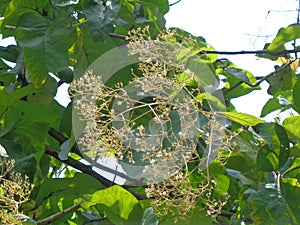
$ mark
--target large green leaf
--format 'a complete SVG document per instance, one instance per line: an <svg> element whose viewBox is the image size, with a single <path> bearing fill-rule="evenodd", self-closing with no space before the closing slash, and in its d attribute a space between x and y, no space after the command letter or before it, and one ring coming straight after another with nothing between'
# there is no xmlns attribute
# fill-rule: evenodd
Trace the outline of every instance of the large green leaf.
<svg viewBox="0 0 300 225"><path fill-rule="evenodd" d="M289 67L285 68L286 69L281 70L274 75L267 78L266 80L269 84L270 85L268 89L268 94L275 96L278 92L283 91L291 90L296 82L297 81L297 77L294 71ZM277 66L274 68L278 70L280 68Z"/></svg>
<svg viewBox="0 0 300 225"><path fill-rule="evenodd" d="M100 182L88 175L81 173L75 173L74 177L70 178L46 178L40 186L38 190L36 206L43 205L44 209L41 215L37 215L40 217L46 217L51 215L60 211L60 207L67 208L73 206L76 199L84 199L86 194L91 194L100 189L104 188ZM65 220L63 218L62 224Z"/></svg>
<svg viewBox="0 0 300 225"><path fill-rule="evenodd" d="M257 126L259 136L266 142L260 146L257 158L257 169L270 172L282 168L288 159L290 152L289 141L286 130L280 125L275 123L264 123L266 124L261 124Z"/></svg>
<svg viewBox="0 0 300 225"><path fill-rule="evenodd" d="M156 29L159 31L165 28L165 20L163 15L160 10L165 11L157 5L154 3L158 3L155 1L156 2L150 1L141 1L139 2L143 8L143 10L145 13L145 17L154 23Z"/></svg>
<svg viewBox="0 0 300 225"><path fill-rule="evenodd" d="M1 24L1 32L4 38L12 36L15 36L15 30L13 29L16 25L20 17L24 14L30 12L36 13L38 12L42 14L43 14L43 11L48 12L51 6L48 0L38 0L40 1L32 0L10 0L9 4L5 11L3 15L4 17L3 21ZM12 29L7 29L6 26L11 27ZM1 0L2 3L3 0Z"/></svg>
<svg viewBox="0 0 300 225"><path fill-rule="evenodd" d="M66 14L61 13L56 17L54 22L50 23L46 18L37 13L25 13L20 18L18 22L16 35L17 41L22 48L26 67L35 86L38 87L45 82L49 72L58 72L64 69L69 65L68 50L72 43L72 33L70 28L68 28L69 23Z"/></svg>
<svg viewBox="0 0 300 225"><path fill-rule="evenodd" d="M297 202L297 195L291 195L289 196L295 199L287 199L287 192L281 195L279 187L274 184L270 184L268 185L261 185L256 193L252 194L251 198L252 206L255 209L252 214L252 218L255 224L260 225L268 224L272 225L291 224L298 224L299 220L297 222L297 215L299 218L299 209L297 210L291 208L291 205L298 207L298 203L296 206L295 202ZM299 194L299 189L296 193ZM293 193L288 193L289 195Z"/></svg>
<svg viewBox="0 0 300 225"><path fill-rule="evenodd" d="M206 64L203 60L198 57L190 57L188 61L186 67L187 70L193 73L195 81L200 85L201 85L208 88L210 87L214 87L217 81L217 80L214 74L209 65L210 64Z"/></svg>
<svg viewBox="0 0 300 225"><path fill-rule="evenodd" d="M211 94L207 92L203 93L201 93L196 96L195 98L199 100L206 99L209 103L209 104L213 106L212 108L214 109L223 110L225 109L225 105L221 102L221 100Z"/></svg>
<svg viewBox="0 0 300 225"><path fill-rule="evenodd" d="M281 47L286 43L293 40L300 38L300 27L298 24L294 24L285 28L281 28L278 32L273 40L269 46L268 46L267 50L272 51L274 51Z"/></svg>
<svg viewBox="0 0 300 225"><path fill-rule="evenodd" d="M294 178L282 178L281 183L281 190L285 200L285 204L288 210L289 215L291 219L294 223L295 224L299 223L300 219L300 206L298 203L300 200L300 189L299 180Z"/></svg>
<svg viewBox="0 0 300 225"><path fill-rule="evenodd" d="M169 11L169 1L167 0L144 0L144 2L148 2L154 4L158 6L158 9L160 13L165 14Z"/></svg>
<svg viewBox="0 0 300 225"><path fill-rule="evenodd" d="M96 41L103 41L108 37L109 33L113 31L113 23L117 16L121 6L121 0L100 1L94 0L83 0L82 2L83 12L85 15L88 22L88 26L91 34L95 42Z"/></svg>
<svg viewBox="0 0 300 225"><path fill-rule="evenodd" d="M19 88L12 92L8 92L5 87L1 86L0 87L0 100L1 98L0 105L0 114L1 116L3 112L8 109L9 105L10 106L17 101L22 98L37 91L32 85L29 85L23 88Z"/></svg>
<svg viewBox="0 0 300 225"><path fill-rule="evenodd" d="M48 106L34 103L22 101L18 101L11 106L4 114L4 129L11 124L13 124L13 127L7 133L4 137L15 140L21 143L24 152L27 154L44 149L47 141L48 135L48 131L51 125L57 118L55 111Z"/></svg>
<svg viewBox="0 0 300 225"><path fill-rule="evenodd" d="M293 117L289 117L284 120L282 125L287 131L290 137L293 138L300 140L300 116L291 116Z"/></svg>
<svg viewBox="0 0 300 225"><path fill-rule="evenodd" d="M3 13L8 5L8 3L11 1L9 0L2 0L0 3L0 16L3 16Z"/></svg>
<svg viewBox="0 0 300 225"><path fill-rule="evenodd" d="M115 223L115 221L119 222L120 224L120 221L127 220L131 212L136 204L138 204L138 201L131 193L119 186L112 186L112 187L101 190L94 193L90 196L89 200L84 203L83 202L83 207L87 209L88 209L92 206L97 205L101 205L105 206L103 209L107 215L110 220Z"/></svg>
<svg viewBox="0 0 300 225"><path fill-rule="evenodd" d="M265 123L265 121L256 117L252 115L238 112L219 112L219 113L223 114L229 119L240 124L247 126L254 126L261 123Z"/></svg>

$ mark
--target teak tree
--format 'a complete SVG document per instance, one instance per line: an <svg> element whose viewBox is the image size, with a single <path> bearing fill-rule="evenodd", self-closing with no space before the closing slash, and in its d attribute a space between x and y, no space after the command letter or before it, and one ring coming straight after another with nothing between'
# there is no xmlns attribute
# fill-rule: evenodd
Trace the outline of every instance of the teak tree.
<svg viewBox="0 0 300 225"><path fill-rule="evenodd" d="M0 224L107 224L123 225L190 224L300 224L300 144L300 81L298 71L298 46L287 50L284 44L300 38L300 27L297 23L280 29L273 41L258 51L219 52L207 43L203 37L195 37L184 31L175 28L166 30L164 16L171 6L167 0L1 0L0 5L0 32L3 38L13 37L17 43L0 48L0 208ZM263 107L260 118L246 114L237 112L230 101L258 89L263 81L269 82L268 92L272 97ZM231 61L219 56L227 54L252 54L277 62L274 70L264 76L256 77L249 72L234 65ZM54 98L59 87L66 83L70 85L69 92L72 100L67 107L61 106ZM277 110L290 114L286 119L269 122L260 119ZM117 167L122 167L125 172L107 167L100 161L104 159L117 160ZM103 171L111 175L112 179L105 178Z"/></svg>

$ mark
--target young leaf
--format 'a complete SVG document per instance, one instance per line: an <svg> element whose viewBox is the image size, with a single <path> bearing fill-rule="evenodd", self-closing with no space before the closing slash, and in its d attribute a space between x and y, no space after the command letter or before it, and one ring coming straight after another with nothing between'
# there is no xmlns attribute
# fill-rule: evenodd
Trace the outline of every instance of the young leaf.
<svg viewBox="0 0 300 225"><path fill-rule="evenodd" d="M256 126L257 124L264 123L265 121L254 116L249 114L237 112L218 112L225 115L226 115L227 118L242 125L249 126Z"/></svg>
<svg viewBox="0 0 300 225"><path fill-rule="evenodd" d="M138 204L138 201L131 193L119 186L112 186L112 187L101 190L96 192L92 194L89 200L85 202L82 206L85 208L89 208L92 206L97 205L101 205L99 204L106 206L103 210L107 213L109 213L108 217L112 218L108 218L113 222L111 219L115 219L117 218L126 220L136 204Z"/></svg>
<svg viewBox="0 0 300 225"><path fill-rule="evenodd" d="M289 117L284 120L282 125L288 133L290 137L295 138L299 140L300 140L300 116L291 116L293 117Z"/></svg>
<svg viewBox="0 0 300 225"><path fill-rule="evenodd" d="M281 28L271 43L268 47L267 50L272 51L274 51L281 47L286 43L293 40L300 38L300 27L298 24L294 24L292 25L291 25L286 28Z"/></svg>

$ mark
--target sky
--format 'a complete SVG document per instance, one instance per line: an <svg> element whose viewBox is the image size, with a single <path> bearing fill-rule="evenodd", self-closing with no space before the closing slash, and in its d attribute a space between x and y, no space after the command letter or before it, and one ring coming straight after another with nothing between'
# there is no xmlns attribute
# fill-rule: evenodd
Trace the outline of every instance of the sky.
<svg viewBox="0 0 300 225"><path fill-rule="evenodd" d="M177 27L185 30L196 36L203 36L209 44L219 51L262 50L266 42L271 42L274 36L280 28L297 22L297 16L298 0L253 0L249 1L243 0L211 0L207 1L201 0L181 0L179 3L171 7L166 17L167 27ZM261 109L270 97L266 91L268 87L267 82L262 82L262 90L253 92L243 97L232 100L232 103L236 106L237 111L251 114L256 116L260 116ZM259 59L253 55L238 55L234 56L220 55L219 58L228 58L240 68L248 70L255 76L264 76L274 71L274 63L266 59Z"/></svg>

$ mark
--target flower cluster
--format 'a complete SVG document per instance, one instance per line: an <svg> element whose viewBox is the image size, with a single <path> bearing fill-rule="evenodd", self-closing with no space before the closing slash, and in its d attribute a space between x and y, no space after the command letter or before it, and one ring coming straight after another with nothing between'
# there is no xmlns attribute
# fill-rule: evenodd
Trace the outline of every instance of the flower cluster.
<svg viewBox="0 0 300 225"><path fill-rule="evenodd" d="M21 205L29 200L29 197L33 188L33 186L29 181L28 177L26 176L23 178L20 173L15 173L11 171L14 166L14 160L9 160L3 157L0 157L0 165L1 169L0 180L0 224L20 224L26 220L26 216L21 213L20 210Z"/></svg>
<svg viewBox="0 0 300 225"><path fill-rule="evenodd" d="M129 55L138 54L140 61L138 65L139 74L132 73L132 78L127 85L120 83L110 87L102 81L101 73L97 75L89 71L71 84L71 92L74 98L74 108L78 113L79 120L83 122L82 131L78 141L82 151L89 156L95 158L113 153L117 159L143 167L143 178L147 185L146 192L148 197L153 199L152 204L158 215L163 216L167 214L183 215L195 208L200 200L206 207L209 213L216 213L227 201L223 199L213 200L212 190L215 186L214 178L210 176L208 171L203 172L215 158L223 157L226 162L226 154L219 154L220 149L230 152L232 147L230 141L232 135L224 132L225 128L217 121L214 113L203 109L203 99L195 97L202 92L201 85L195 81L193 74L185 70L185 65L189 57L195 56L199 49L199 41L179 34L174 31L167 31L152 41L148 27L131 31L128 37ZM195 173L203 177L199 180L195 179ZM192 161L193 167L188 166ZM192 87L186 83L193 83ZM203 143L198 143L200 138Z"/></svg>

